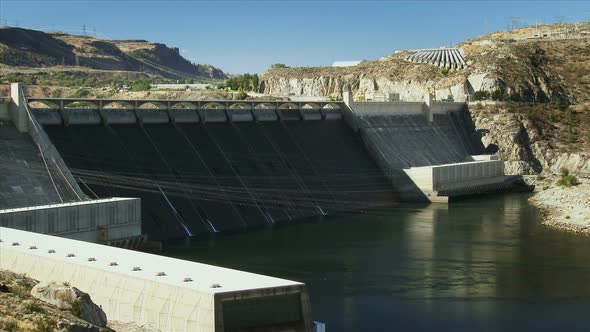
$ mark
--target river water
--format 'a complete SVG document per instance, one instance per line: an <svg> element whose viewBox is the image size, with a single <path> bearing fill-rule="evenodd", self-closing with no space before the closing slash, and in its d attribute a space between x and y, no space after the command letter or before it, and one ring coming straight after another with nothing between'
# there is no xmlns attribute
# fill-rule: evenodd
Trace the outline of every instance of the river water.
<svg viewBox="0 0 590 332"><path fill-rule="evenodd" d="M590 237L550 229L541 225L538 211L528 204L525 193L484 197L456 202L450 205L404 206L384 211L369 211L359 214L347 214L313 219L297 224L195 240L185 243L168 243L165 254L176 257L304 282L308 287L314 319L326 323L328 331L405 331L414 330L469 331L586 331L590 329Z"/></svg>

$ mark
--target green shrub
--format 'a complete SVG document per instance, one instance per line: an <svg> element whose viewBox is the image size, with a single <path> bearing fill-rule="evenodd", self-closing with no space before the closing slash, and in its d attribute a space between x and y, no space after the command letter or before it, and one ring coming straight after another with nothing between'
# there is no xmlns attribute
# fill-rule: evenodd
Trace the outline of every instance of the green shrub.
<svg viewBox="0 0 590 332"><path fill-rule="evenodd" d="M132 83L132 91L146 91L150 90L150 81L146 80L139 80Z"/></svg>
<svg viewBox="0 0 590 332"><path fill-rule="evenodd" d="M506 93L505 89L501 88L496 88L491 94L491 99L497 101L503 101L507 99Z"/></svg>
<svg viewBox="0 0 590 332"><path fill-rule="evenodd" d="M30 313L37 312L41 312L45 311L43 309L37 301L33 300L26 300L22 302L23 309Z"/></svg>
<svg viewBox="0 0 590 332"><path fill-rule="evenodd" d="M564 111L569 108L570 104L570 103L567 99L562 97L558 97L553 103L556 107L562 111Z"/></svg>
<svg viewBox="0 0 590 332"><path fill-rule="evenodd" d="M449 68L441 68L440 70L440 74L444 76L447 76L449 73Z"/></svg>
<svg viewBox="0 0 590 332"><path fill-rule="evenodd" d="M511 92L508 98L509 100L514 102L518 102L522 101L521 94L516 91L512 91L514 92Z"/></svg>
<svg viewBox="0 0 590 332"><path fill-rule="evenodd" d="M85 98L89 96L90 92L89 90L81 88L82 89L75 90L77 91L68 97L72 98Z"/></svg>
<svg viewBox="0 0 590 332"><path fill-rule="evenodd" d="M476 91L474 95L474 99L479 101L480 100L486 100L490 98L490 94L488 91L482 90L478 90L480 91Z"/></svg>
<svg viewBox="0 0 590 332"><path fill-rule="evenodd" d="M35 320L35 327L34 331L37 332L52 332L56 329L57 325L57 322L51 318L39 318Z"/></svg>
<svg viewBox="0 0 590 332"><path fill-rule="evenodd" d="M570 187L578 185L580 183L576 176L569 173L569 170L566 168L561 168L560 171L561 178L558 180L557 185L566 187Z"/></svg>
<svg viewBox="0 0 590 332"><path fill-rule="evenodd" d="M280 63L276 63L276 64L271 65L271 69L284 68L288 68L288 66L284 64Z"/></svg>
<svg viewBox="0 0 590 332"><path fill-rule="evenodd" d="M237 94L236 98L239 100L245 100L248 96L247 92L241 91Z"/></svg>
<svg viewBox="0 0 590 332"><path fill-rule="evenodd" d="M244 91L257 91L259 83L259 78L257 74L252 74L246 73L242 75L233 76L225 81L225 86L232 90L239 91L237 90Z"/></svg>
<svg viewBox="0 0 590 332"><path fill-rule="evenodd" d="M16 319L15 319L11 317L0 317L0 330L9 331L9 332L18 331L18 325Z"/></svg>

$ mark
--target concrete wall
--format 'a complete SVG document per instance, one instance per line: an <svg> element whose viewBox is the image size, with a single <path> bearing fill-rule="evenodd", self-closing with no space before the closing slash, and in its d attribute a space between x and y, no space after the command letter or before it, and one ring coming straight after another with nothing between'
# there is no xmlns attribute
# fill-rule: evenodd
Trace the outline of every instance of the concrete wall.
<svg viewBox="0 0 590 332"><path fill-rule="evenodd" d="M25 88L26 88L23 84L17 83L12 83L10 86L10 96L12 100L11 104L9 106L9 111L10 117L17 128L21 133L27 132L29 128L29 119L28 115L26 111Z"/></svg>
<svg viewBox="0 0 590 332"><path fill-rule="evenodd" d="M308 298L303 284L296 282L208 265L99 245L5 228L0 228L0 267L42 281L66 282L88 293L94 302L101 306L108 319L146 324L163 332L224 331L226 326L261 327L257 331L279 331L273 325L281 326L281 319L300 319L279 330L294 331L311 331L312 325ZM296 302L286 303L280 300L289 295ZM230 316L242 318L242 322L233 320ZM243 309L237 311L230 308Z"/></svg>
<svg viewBox="0 0 590 332"><path fill-rule="evenodd" d="M228 114L232 122L252 122L254 119L252 112L249 110L237 109L233 109L235 110L228 110Z"/></svg>
<svg viewBox="0 0 590 332"><path fill-rule="evenodd" d="M224 109L203 109L198 111L200 117L203 122L208 123L206 122L215 123L221 123L226 122L228 121L226 113Z"/></svg>
<svg viewBox="0 0 590 332"><path fill-rule="evenodd" d="M446 102L434 101L430 107L431 112L434 114L444 114L448 112L456 112L460 111L465 110L466 106L466 104L462 102Z"/></svg>
<svg viewBox="0 0 590 332"><path fill-rule="evenodd" d="M28 132L33 140L38 146L42 153L44 158L52 162L56 165L60 173L65 179L68 185L80 200L88 198L78 185L59 153L48 137L43 128L37 121L28 107L25 95L24 85L14 82L11 86L11 94L12 102L9 107L12 114L11 116L15 125L20 132Z"/></svg>
<svg viewBox="0 0 590 332"><path fill-rule="evenodd" d="M171 120L175 123L196 123L200 122L200 119L198 114L196 110L169 110L169 115Z"/></svg>
<svg viewBox="0 0 590 332"><path fill-rule="evenodd" d="M468 162L434 166L414 167L403 171L409 176L419 189L425 192L431 192L450 191L494 183L499 183L504 181L504 162L500 160L484 160L480 161Z"/></svg>
<svg viewBox="0 0 590 332"><path fill-rule="evenodd" d="M162 124L169 123L170 119L167 111L163 110L136 110L136 116L142 123L147 124Z"/></svg>
<svg viewBox="0 0 590 332"><path fill-rule="evenodd" d="M9 106L11 99L10 97L6 98L4 97L0 97L0 121L4 121L11 120L10 114L9 111Z"/></svg>
<svg viewBox="0 0 590 332"><path fill-rule="evenodd" d="M278 116L275 110L273 109L254 109L253 112L255 119L260 122L274 121L278 121Z"/></svg>
<svg viewBox="0 0 590 332"><path fill-rule="evenodd" d="M63 122L62 116L58 110L33 110L32 113L34 114L35 118L39 124L44 125L61 125Z"/></svg>
<svg viewBox="0 0 590 332"><path fill-rule="evenodd" d="M60 112L64 119L64 123L67 125L94 125L101 124L102 120L99 112L95 110L79 109L66 109Z"/></svg>
<svg viewBox="0 0 590 332"><path fill-rule="evenodd" d="M99 112L103 120L106 124L133 124L137 122L136 116L133 110L119 109L120 110L114 109L104 109Z"/></svg>
<svg viewBox="0 0 590 332"><path fill-rule="evenodd" d="M382 115L392 115L396 114L403 115L423 115L425 103L421 102L353 102L351 106L359 116Z"/></svg>
<svg viewBox="0 0 590 332"><path fill-rule="evenodd" d="M504 178L504 162L500 160L493 160L489 161L479 161L453 164L451 165L443 165L433 166L433 191L446 191L460 189L467 187L472 187L495 182L503 182Z"/></svg>
<svg viewBox="0 0 590 332"><path fill-rule="evenodd" d="M141 205L139 198L114 198L106 199L31 207L12 209L0 210L0 227L6 227L39 233L59 236L67 238L91 242L104 242L141 236Z"/></svg>

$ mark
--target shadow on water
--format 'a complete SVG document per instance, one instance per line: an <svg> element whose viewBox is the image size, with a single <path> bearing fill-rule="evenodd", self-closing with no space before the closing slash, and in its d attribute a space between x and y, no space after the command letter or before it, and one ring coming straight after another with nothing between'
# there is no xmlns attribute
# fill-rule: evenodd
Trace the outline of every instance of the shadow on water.
<svg viewBox="0 0 590 332"><path fill-rule="evenodd" d="M540 225L538 211L527 203L528 194L490 196L459 201L451 205L404 205L394 209L376 210L312 219L306 222L248 232L227 234L189 241L167 243L166 255L301 281L308 285L315 320L325 321L330 331L448 330L519 331L587 330L590 317L587 313L590 306L590 238L550 229Z"/></svg>

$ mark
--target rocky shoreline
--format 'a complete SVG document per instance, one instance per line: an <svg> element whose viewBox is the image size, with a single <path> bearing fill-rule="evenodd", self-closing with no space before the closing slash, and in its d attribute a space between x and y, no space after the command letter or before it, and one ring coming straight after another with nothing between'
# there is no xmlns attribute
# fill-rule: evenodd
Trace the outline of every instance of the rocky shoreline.
<svg viewBox="0 0 590 332"><path fill-rule="evenodd" d="M572 232L590 235L590 179L580 179L581 184L568 188L555 185L545 187L537 192L529 200L532 204L536 206L541 210L543 219L543 224L550 227Z"/></svg>
<svg viewBox="0 0 590 332"><path fill-rule="evenodd" d="M92 302L87 294L66 283L60 285L53 283L42 283L23 275L0 269L0 331L37 332L41 331L62 332L114 332L118 331L133 332L156 332L157 330L139 324L108 321L101 308Z"/></svg>

